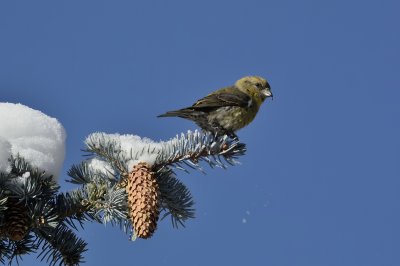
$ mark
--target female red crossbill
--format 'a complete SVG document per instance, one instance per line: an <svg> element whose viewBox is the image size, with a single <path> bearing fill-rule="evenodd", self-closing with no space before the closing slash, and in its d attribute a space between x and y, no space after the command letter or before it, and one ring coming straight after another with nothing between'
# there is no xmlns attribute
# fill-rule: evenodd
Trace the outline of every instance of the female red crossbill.
<svg viewBox="0 0 400 266"><path fill-rule="evenodd" d="M174 111L170 111L158 117L171 117L175 116L194 121L200 127L204 130L211 132L218 136L226 134L231 137L236 138L235 132L249 124L255 117L262 103L269 97L273 97L269 83L264 78L257 76L249 76L239 79L234 85L220 89L195 102L192 106Z"/></svg>

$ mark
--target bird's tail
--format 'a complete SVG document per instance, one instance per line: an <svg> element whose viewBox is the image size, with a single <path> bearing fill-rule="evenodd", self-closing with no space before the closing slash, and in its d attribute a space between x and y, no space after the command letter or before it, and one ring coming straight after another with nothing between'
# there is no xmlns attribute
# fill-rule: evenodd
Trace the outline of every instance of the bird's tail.
<svg viewBox="0 0 400 266"><path fill-rule="evenodd" d="M189 108L186 108L182 109L173 111L169 111L163 114L156 116L159 117L179 117L187 119L190 119L193 115L193 110L187 109Z"/></svg>
<svg viewBox="0 0 400 266"><path fill-rule="evenodd" d="M177 111L170 111L168 112L167 112L163 114L156 116L159 117L174 117L179 116L179 115Z"/></svg>

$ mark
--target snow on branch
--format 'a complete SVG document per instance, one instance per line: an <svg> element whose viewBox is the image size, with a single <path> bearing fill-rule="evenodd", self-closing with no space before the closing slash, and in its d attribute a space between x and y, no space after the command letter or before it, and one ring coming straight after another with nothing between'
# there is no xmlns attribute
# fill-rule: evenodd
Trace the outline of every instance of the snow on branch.
<svg viewBox="0 0 400 266"><path fill-rule="evenodd" d="M196 130L195 132L189 131L185 134L178 135L170 140L166 141L155 142L147 138L140 138L140 136L99 133L93 133L87 137L85 143L87 147L86 151L108 162L112 168L118 169L121 173L126 174L139 162L145 162L158 168L171 165L179 169L187 171L187 168L197 169L204 172L199 162L203 161L207 163L212 167L216 167L227 168L227 165L234 165L238 163L237 158L245 153L246 149L245 145L236 140L232 140L226 136L216 137L209 133L204 133ZM100 164L97 166L92 164L92 166L99 171L105 171L106 165ZM109 169L108 173L113 173Z"/></svg>
<svg viewBox="0 0 400 266"><path fill-rule="evenodd" d="M7 161L10 156L20 156L24 158L33 166L45 171L57 180L65 157L65 146L66 134L62 125L54 118L50 117L39 111L30 108L21 104L5 103L0 103L0 171L7 173L10 171Z"/></svg>
<svg viewBox="0 0 400 266"><path fill-rule="evenodd" d="M144 239L149 238L155 233L159 220L170 216L173 227L184 226L186 221L195 217L194 201L189 189L178 179L174 170L178 169L186 171L193 169L205 172L204 165L226 169L229 165L237 165L239 157L246 153L246 145L227 136L218 136L198 131L189 131L166 141L157 141L133 135L108 134L100 132L90 134L85 141L85 151L88 157L71 167L67 174L72 178L68 181L78 186L70 191L60 193L57 178L64 159L66 133L62 126L57 120L31 108L18 104L0 103L0 263L18 261L22 255L38 251L40 258L50 264L77 265L83 261L83 254L87 249L87 244L74 233L78 225L83 226L88 221L116 225L131 236L131 239L140 238Z"/></svg>

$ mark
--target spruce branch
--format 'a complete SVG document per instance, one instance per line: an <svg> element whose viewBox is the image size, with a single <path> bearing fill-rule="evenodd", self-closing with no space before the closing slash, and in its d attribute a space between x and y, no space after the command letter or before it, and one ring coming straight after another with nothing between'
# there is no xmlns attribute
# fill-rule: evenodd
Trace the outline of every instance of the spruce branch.
<svg viewBox="0 0 400 266"><path fill-rule="evenodd" d="M195 217L195 211L193 207L194 203L191 193L185 185L175 177L175 174L170 168L164 167L158 171L157 176L158 181L161 195L160 199L161 201L161 206L165 214L160 218L163 219L170 215L173 227L178 228L178 224L184 227L184 222L188 219Z"/></svg>
<svg viewBox="0 0 400 266"><path fill-rule="evenodd" d="M69 195L66 196L64 202L68 199L71 204L73 199L78 201L74 203L80 207L70 208L70 210L78 210L78 213L90 215L90 219L103 223L122 224L127 217L126 212L126 196L124 189L116 179L104 174L89 167L88 161L84 161L77 165L73 165L68 173L71 177L70 183L81 184L81 188L75 191L73 196Z"/></svg>
<svg viewBox="0 0 400 266"><path fill-rule="evenodd" d="M174 170L179 169L187 172L191 169L198 170L204 173L203 163L213 168L218 167L225 169L230 165L236 165L239 157L246 153L246 145L227 136L215 136L211 134L197 131L189 131L167 141L155 142L138 136L98 133L91 134L85 141L87 158L81 162L72 166L68 172L72 184L79 185L75 189L65 192L59 192L60 187L51 176L33 167L20 156L10 158L11 172L0 174L0 262L13 261L18 262L22 255L39 251L39 258L51 265L77 265L83 262L83 253L87 248L85 242L77 237L73 230L78 230L77 223L82 227L87 221L118 226L126 233L130 233L132 237L150 238L156 229L160 213L162 219L170 216L174 229L184 225L188 220L195 217L194 200L188 188L176 176Z"/></svg>
<svg viewBox="0 0 400 266"><path fill-rule="evenodd" d="M71 236L72 230L68 233L64 224L67 220L67 216L63 216L57 201L59 187L51 176L33 167L21 157L17 156L10 158L11 171L8 173L0 173L0 261L4 262L8 260L10 264L14 261L18 262L22 255L38 251L43 241L47 241L51 248L52 255L62 254L62 260L52 257L51 263L55 263L59 261L66 265L75 265L79 263L79 259L86 248L82 248L84 242ZM58 229L62 227L64 230Z"/></svg>
<svg viewBox="0 0 400 266"><path fill-rule="evenodd" d="M62 193L58 194L55 198L54 207L53 211L57 216L59 220L65 219L65 222L77 230L75 223L78 222L82 228L83 226L83 222L88 221L95 220L95 218L90 210L88 202L86 199L87 195L85 194L83 189L77 189L70 192Z"/></svg>
<svg viewBox="0 0 400 266"><path fill-rule="evenodd" d="M156 142L112 134L94 133L86 139L86 151L91 157L77 166L73 166L69 172L72 178L71 182L80 184L107 183L108 189L112 188L115 184L119 187L125 187L128 181L129 170L141 162L149 162L155 174L160 191L160 206L164 213L162 219L170 215L174 227L178 227L178 224L183 225L186 220L194 217L194 202L188 189L175 176L170 166L188 172L188 168L205 172L200 164L204 160L211 168L218 167L226 169L228 165L234 165L238 163L237 158L245 153L246 149L245 145L237 140L233 140L226 136L217 136L195 130L179 135L168 141ZM91 169L90 162L93 158L108 165L108 170ZM122 205L115 220L119 222L129 211L122 209L127 207ZM109 222L113 215L109 210L104 218L103 222ZM105 197L109 193L105 192Z"/></svg>
<svg viewBox="0 0 400 266"><path fill-rule="evenodd" d="M38 256L42 261L44 260L51 265L56 265L57 263L67 265L78 265L83 262L83 258L82 253L86 251L86 243L82 240L77 237L69 228L62 224L61 224L56 228L37 229L36 232L40 237L39 245L42 245L42 250Z"/></svg>
<svg viewBox="0 0 400 266"><path fill-rule="evenodd" d="M105 138L105 135L101 135L99 140L97 135L91 135L86 143L87 147L84 151L88 152L88 157L95 154L107 161L117 169L124 176L128 176L129 170L126 164L128 160L125 155L124 155L120 145L117 141L108 139Z"/></svg>
<svg viewBox="0 0 400 266"><path fill-rule="evenodd" d="M168 165L172 165L178 169L187 171L183 164L187 167L198 170L204 173L204 171L198 162L202 161L208 163L211 168L218 167L227 168L227 164L232 165L238 164L237 160L238 156L244 155L246 150L245 144L241 143L237 140L230 139L227 135L216 137L215 135L208 133L204 133L197 131L192 132L190 131L186 134L182 134L166 142L162 142L162 149L156 161L156 168Z"/></svg>
<svg viewBox="0 0 400 266"><path fill-rule="evenodd" d="M146 139L144 141L140 140L137 146L126 142L126 136L110 135L103 133L94 133L86 139L86 150L92 158L106 163L112 170L95 172L90 169L88 160L79 166L73 166L69 172L72 178L71 182L77 183L100 182L108 181L110 187L116 183L120 186L126 186L129 174L128 170L142 161L150 163L160 186L161 202L161 207L165 212L163 217L171 215L173 226L183 225L186 220L194 217L193 201L189 192L185 186L173 176L169 166L188 172L188 168L205 172L200 164L204 160L211 168L218 167L225 168L229 165L237 164L237 158L245 153L246 149L245 145L237 140L233 140L226 136L217 136L207 133L196 131L178 135L169 141L153 142ZM128 139L132 142L139 141L135 139Z"/></svg>
<svg viewBox="0 0 400 266"><path fill-rule="evenodd" d="M22 260L22 256L31 253L36 249L38 248L38 245L35 236L32 234L30 234L23 239L19 241L9 241L8 245L11 252L10 253L9 258L10 264L9 262L10 266L14 260L18 264L19 264L19 260Z"/></svg>

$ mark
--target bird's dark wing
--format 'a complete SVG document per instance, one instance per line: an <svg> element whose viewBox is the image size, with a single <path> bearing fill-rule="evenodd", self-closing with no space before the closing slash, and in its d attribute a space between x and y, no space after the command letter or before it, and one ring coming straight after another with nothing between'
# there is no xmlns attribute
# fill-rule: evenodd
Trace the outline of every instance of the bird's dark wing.
<svg viewBox="0 0 400 266"><path fill-rule="evenodd" d="M200 110L213 109L221 107L230 106L248 107L251 102L251 97L246 94L233 87L228 87L216 91L199 100L190 107L189 108Z"/></svg>
<svg viewBox="0 0 400 266"><path fill-rule="evenodd" d="M230 87L223 88L214 92L199 100L195 103L192 106L173 111L170 111L157 117L171 117L176 116L184 118L193 120L194 116L197 119L207 113L219 108L223 107L232 106L244 107L245 108L251 106L251 97L234 87L232 86Z"/></svg>

